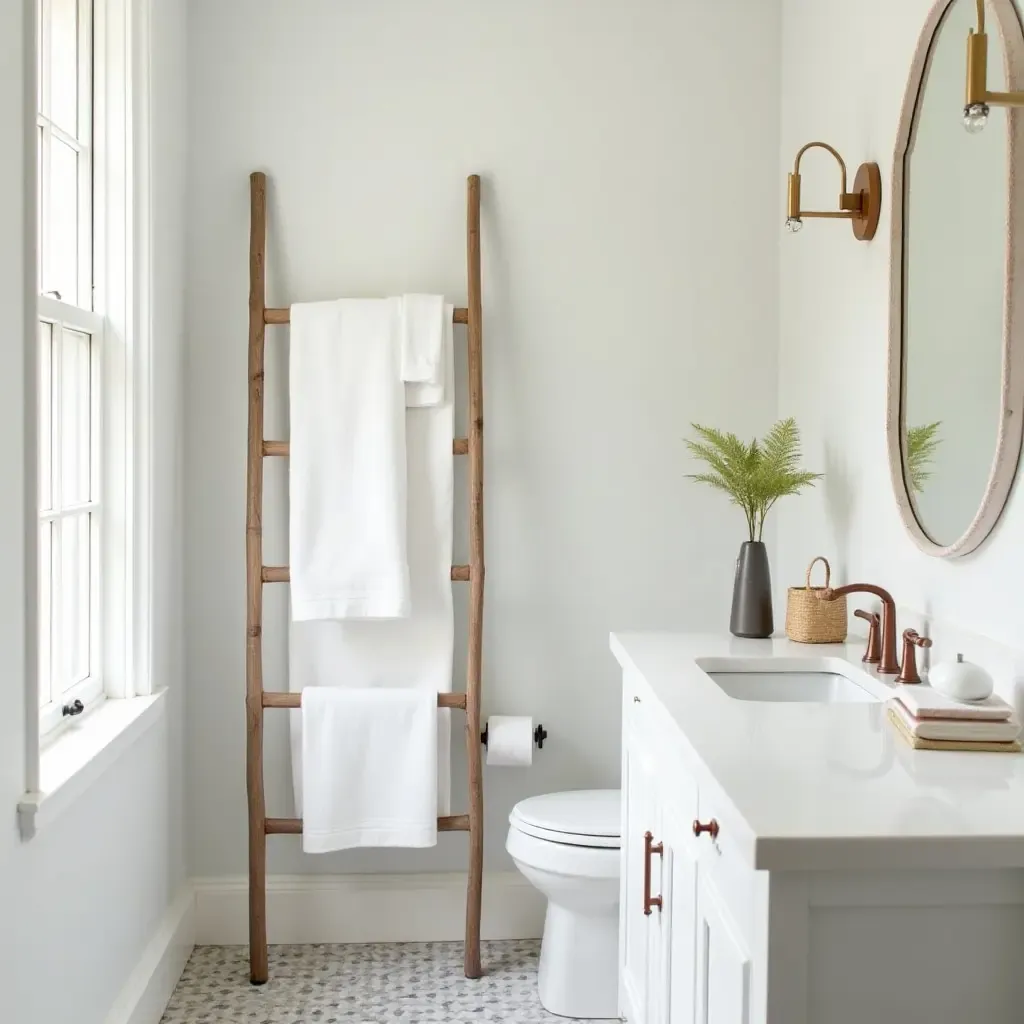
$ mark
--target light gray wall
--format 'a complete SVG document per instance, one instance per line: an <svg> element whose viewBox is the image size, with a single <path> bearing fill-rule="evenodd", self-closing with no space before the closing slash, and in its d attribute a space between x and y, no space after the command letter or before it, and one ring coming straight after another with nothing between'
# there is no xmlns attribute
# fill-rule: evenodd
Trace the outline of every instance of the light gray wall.
<svg viewBox="0 0 1024 1024"><path fill-rule="evenodd" d="M486 772L487 861L503 866L505 821L514 801L535 792L619 783L619 689L607 632L622 627L725 628L742 516L690 482L683 440L693 419L751 434L765 429L776 413L777 261L781 208L777 185L779 12L777 2L680 0L483 4L466 0L354 2L331 0L193 0L190 9L189 219L186 522L188 757L192 867L197 875L243 874L246 865L243 706L248 174L262 168L270 174L269 302L428 289L465 301L464 180L471 171L483 174L487 561L485 711L531 714L550 730L550 742L531 769ZM295 839L271 840L271 871L438 870L465 864L465 837L444 835L436 851L302 858ZM266 767L269 813L290 814L285 716L269 714ZM284 689L284 588L269 588L265 616L266 686ZM285 467L271 464L266 481L267 562L285 561ZM271 327L268 339L268 436L286 436L283 391L286 333ZM455 756L455 805L462 806L464 769L461 746Z"/></svg>
<svg viewBox="0 0 1024 1024"><path fill-rule="evenodd" d="M34 111L34 87L26 27L35 18L32 0L0 4L0 131L5 147L0 167L0 306L4 311L0 384L0 473L5 485L0 509L0 645L6 661L0 683L0 801L5 811L0 823L0 1017L15 1024L101 1024L184 877L181 773L183 688L181 684L180 579L181 520L175 438L180 432L183 157L184 7L175 0L154 0L154 130L157 142L153 187L159 213L153 228L156 250L155 334L157 489L157 599L154 633L156 682L171 687L169 715L157 728L147 733L69 810L25 844L18 837L14 809L24 790L25 601L23 571L28 504L23 458L25 354L34 336L34 257L31 253L34 193L29 168L34 155L28 104Z"/></svg>
<svg viewBox="0 0 1024 1024"><path fill-rule="evenodd" d="M790 580L799 579L808 560L819 552L835 556L838 581L869 580L891 589L898 603L1016 648L1020 642L1020 580L1024 567L1024 496L1018 484L997 530L980 550L966 559L940 560L920 553L903 526L890 482L885 430L890 264L891 164L905 87L917 42L934 0L863 0L852 22L846 0L784 0L782 112L783 168L803 141L824 136L854 163L871 158L880 162L886 195L877 236L869 245L852 241L849 231L831 224L786 242L781 262L780 407L793 412L805 427L807 458L824 466L828 477L813 493L793 504L790 514L779 520L777 564Z"/></svg>

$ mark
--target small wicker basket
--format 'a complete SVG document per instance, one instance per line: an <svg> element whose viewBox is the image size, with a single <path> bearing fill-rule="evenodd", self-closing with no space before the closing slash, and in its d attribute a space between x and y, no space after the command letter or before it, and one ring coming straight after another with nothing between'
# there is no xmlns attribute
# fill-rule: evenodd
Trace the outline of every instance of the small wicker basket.
<svg viewBox="0 0 1024 1024"><path fill-rule="evenodd" d="M819 599L818 594L830 586L831 569L827 559L819 555L808 566L804 587L792 587L787 590L786 635L792 640L802 643L841 643L847 638L847 601L845 595L830 602ZM812 587L810 581L814 565L820 561L825 567L825 587Z"/></svg>

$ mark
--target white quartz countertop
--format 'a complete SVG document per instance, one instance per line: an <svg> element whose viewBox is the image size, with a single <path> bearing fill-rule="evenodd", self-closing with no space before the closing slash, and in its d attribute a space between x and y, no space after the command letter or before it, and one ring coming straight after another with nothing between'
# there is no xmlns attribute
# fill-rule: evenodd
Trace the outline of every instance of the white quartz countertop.
<svg viewBox="0 0 1024 1024"><path fill-rule="evenodd" d="M611 649L624 669L637 672L656 696L680 731L680 741L702 765L752 832L753 841L747 854L756 868L774 870L934 868L1024 868L1024 754L915 751L900 738L888 721L883 702L902 688L862 664L863 640L847 645L800 645L784 639L744 640L725 635L632 632L611 635ZM728 697L697 664L695 659L718 658L843 658L853 679L880 699L875 704L753 703Z"/></svg>

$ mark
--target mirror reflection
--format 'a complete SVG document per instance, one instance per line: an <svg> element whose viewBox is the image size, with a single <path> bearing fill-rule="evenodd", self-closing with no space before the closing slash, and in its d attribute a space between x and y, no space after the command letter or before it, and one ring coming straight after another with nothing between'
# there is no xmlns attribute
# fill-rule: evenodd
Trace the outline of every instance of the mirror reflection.
<svg viewBox="0 0 1024 1024"><path fill-rule="evenodd" d="M977 513L986 491L996 450L1001 412L1009 198L1009 135L1006 109L993 107L984 133L968 134L962 125L964 41L976 18L976 0L956 0L950 7L934 39L916 109L905 173L902 423L904 475L919 524L937 545L950 546L964 535ZM989 80L992 90L1005 89L1004 43L994 23L989 36Z"/></svg>

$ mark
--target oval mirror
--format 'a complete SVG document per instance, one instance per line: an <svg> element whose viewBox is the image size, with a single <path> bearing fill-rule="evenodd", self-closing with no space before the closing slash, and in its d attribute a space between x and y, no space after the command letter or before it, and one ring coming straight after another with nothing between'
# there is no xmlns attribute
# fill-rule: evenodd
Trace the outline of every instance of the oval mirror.
<svg viewBox="0 0 1024 1024"><path fill-rule="evenodd" d="M1020 456L1024 375L1020 335L1024 327L1024 274L1013 273L1021 196L1012 170L1024 160L1024 110L993 105L984 131L968 133L964 121L967 35L977 28L978 0L940 0L926 24L910 76L897 144L894 174L892 302L888 426L890 462L897 499L909 531L924 551L941 556L963 555L975 549L992 530L1008 498ZM985 0L988 37L988 88L994 91L1024 88L1024 34L1012 0Z"/></svg>

